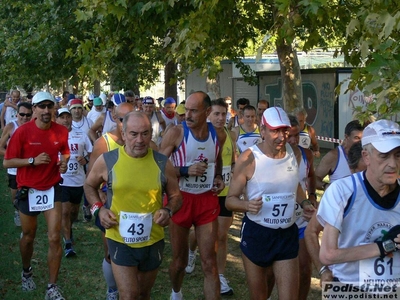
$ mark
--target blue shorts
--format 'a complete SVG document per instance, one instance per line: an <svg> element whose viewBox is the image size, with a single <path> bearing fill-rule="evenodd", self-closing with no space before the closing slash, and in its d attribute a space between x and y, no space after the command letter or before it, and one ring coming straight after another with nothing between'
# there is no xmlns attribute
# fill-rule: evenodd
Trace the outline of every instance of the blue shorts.
<svg viewBox="0 0 400 300"><path fill-rule="evenodd" d="M252 221L246 216L243 219L241 231L241 240L240 247L244 255L252 262L258 266L263 267L268 267L272 265L274 261L287 260L295 258L298 256L299 246L298 229L296 224L294 224L290 227L285 229L272 229L258 224Z"/></svg>
<svg viewBox="0 0 400 300"><path fill-rule="evenodd" d="M303 227L298 229L298 238L300 239L304 239L304 235L306 227L307 226Z"/></svg>

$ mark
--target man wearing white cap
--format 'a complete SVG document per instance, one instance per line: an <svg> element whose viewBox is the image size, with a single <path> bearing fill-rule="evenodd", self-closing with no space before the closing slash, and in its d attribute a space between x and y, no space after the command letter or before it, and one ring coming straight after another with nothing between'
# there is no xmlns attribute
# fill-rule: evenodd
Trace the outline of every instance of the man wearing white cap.
<svg viewBox="0 0 400 300"><path fill-rule="evenodd" d="M278 289L279 299L292 299L298 292L299 283L298 272L298 252L299 246L298 229L295 223L295 212L296 202L303 207L304 218L310 218L315 209L306 198L299 183L298 170L298 162L291 146L287 143L288 131L291 125L288 116L281 107L272 107L265 111L262 118L260 132L263 139L261 143L252 146L240 155L236 163L225 206L231 211L245 212L241 232L241 248L251 299L267 299L267 284L268 268L272 266ZM246 189L246 197L241 198L244 189Z"/></svg>
<svg viewBox="0 0 400 300"><path fill-rule="evenodd" d="M400 282L400 253L395 251L399 249L400 217L399 184L398 179L400 168L400 128L397 123L387 120L379 120L368 125L364 130L362 140L362 156L367 167L366 171L363 171L333 182L325 192L322 198L317 215L318 220L324 227L320 253L320 259L323 264L330 265L334 278L341 283L352 283L356 286L365 286L367 282L372 286L383 283Z"/></svg>
<svg viewBox="0 0 400 300"><path fill-rule="evenodd" d="M13 134L8 145L3 163L4 167L8 168L13 167L18 168L17 177L18 192L16 198L16 204L19 210L22 228L22 236L20 240L20 248L23 269L22 276L22 289L26 291L34 290L36 286L33 280L32 274L31 261L37 226L37 216L43 211L47 224L47 233L49 245L48 258L49 279L45 299L54 299L63 300L56 284L61 261L61 246L60 239L61 217L61 196L60 189L61 173L66 173L70 153L68 143L68 130L63 126L51 121L55 103L54 97L49 92L37 92L33 98L32 104L36 119L23 125Z"/></svg>

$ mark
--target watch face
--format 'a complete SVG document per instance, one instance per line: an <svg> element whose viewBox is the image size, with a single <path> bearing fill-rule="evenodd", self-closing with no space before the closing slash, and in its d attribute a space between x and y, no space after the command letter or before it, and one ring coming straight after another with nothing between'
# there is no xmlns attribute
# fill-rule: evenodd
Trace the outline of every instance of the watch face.
<svg viewBox="0 0 400 300"><path fill-rule="evenodd" d="M385 252L389 253L394 251L396 250L396 246L394 242L391 240L386 240L388 241L384 241L382 244L385 251Z"/></svg>

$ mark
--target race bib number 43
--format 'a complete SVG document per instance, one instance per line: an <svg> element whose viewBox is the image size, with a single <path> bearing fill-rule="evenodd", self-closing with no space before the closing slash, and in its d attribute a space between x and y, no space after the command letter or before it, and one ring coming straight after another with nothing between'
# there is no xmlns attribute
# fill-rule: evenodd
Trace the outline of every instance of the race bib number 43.
<svg viewBox="0 0 400 300"><path fill-rule="evenodd" d="M30 212L34 212L45 211L53 208L54 206L54 187L51 187L50 189L43 191L32 188L29 189L29 195L28 199L29 203L29 210Z"/></svg>
<svg viewBox="0 0 400 300"><path fill-rule="evenodd" d="M140 243L145 242L150 240L151 231L152 227L152 213L133 213L121 211L120 213L119 228L119 233L123 239L124 243L129 244Z"/></svg>

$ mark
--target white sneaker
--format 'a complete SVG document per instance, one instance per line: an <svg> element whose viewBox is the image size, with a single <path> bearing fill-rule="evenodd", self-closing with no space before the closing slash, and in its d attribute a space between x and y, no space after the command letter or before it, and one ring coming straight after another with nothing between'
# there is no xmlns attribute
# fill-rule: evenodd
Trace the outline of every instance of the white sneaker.
<svg viewBox="0 0 400 300"><path fill-rule="evenodd" d="M30 276L26 277L25 278L24 273L23 271L21 275L22 283L22 290L25 291L31 291L36 289L36 285L34 281L33 280L32 271L30 271Z"/></svg>
<svg viewBox="0 0 400 300"><path fill-rule="evenodd" d="M170 297L170 300L183 300L183 295L181 291L180 291L177 293L176 293L172 290Z"/></svg>
<svg viewBox="0 0 400 300"><path fill-rule="evenodd" d="M53 284L50 288L47 289L45 297L45 300L65 300L65 299L62 295L60 291L60 290L57 285Z"/></svg>
<svg viewBox="0 0 400 300"><path fill-rule="evenodd" d="M118 290L108 290L106 296L106 300L118 300L119 293Z"/></svg>
<svg viewBox="0 0 400 300"><path fill-rule="evenodd" d="M20 227L21 225L20 217L19 215L19 211L15 210L14 215L14 220L15 226Z"/></svg>
<svg viewBox="0 0 400 300"><path fill-rule="evenodd" d="M219 274L220 284L220 294L223 295L228 296L233 295L233 290L228 284L228 280L225 278L223 274Z"/></svg>
<svg viewBox="0 0 400 300"><path fill-rule="evenodd" d="M190 274L194 271L196 258L197 250L196 250L193 252L189 250L188 260L188 264L185 270L187 274Z"/></svg>

